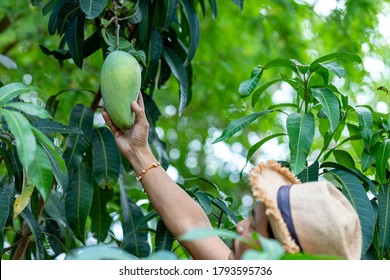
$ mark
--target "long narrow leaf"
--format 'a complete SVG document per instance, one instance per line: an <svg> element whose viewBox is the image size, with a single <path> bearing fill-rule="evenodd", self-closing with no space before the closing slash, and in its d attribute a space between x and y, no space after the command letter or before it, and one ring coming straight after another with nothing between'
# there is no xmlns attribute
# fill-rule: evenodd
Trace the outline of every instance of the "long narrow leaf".
<svg viewBox="0 0 390 280"><path fill-rule="evenodd" d="M359 123L359 127L360 133L365 142L370 142L370 139L372 135L372 131L373 119L372 114L370 110L364 107L353 107L356 112L358 117Z"/></svg>
<svg viewBox="0 0 390 280"><path fill-rule="evenodd" d="M363 240L362 254L364 254L369 248L372 242L374 234L375 218L372 206L368 197L365 190L359 180L352 174L343 170L335 169L330 171L331 173L340 184L341 185L343 194L345 195L357 212L360 220L362 230Z"/></svg>
<svg viewBox="0 0 390 280"><path fill-rule="evenodd" d="M378 181L383 184L389 181L389 177L385 174L390 171L389 167L390 155L390 139L385 139L379 146L376 153L376 169Z"/></svg>
<svg viewBox="0 0 390 280"><path fill-rule="evenodd" d="M180 85L180 97L179 110L178 108L179 114L182 114L184 110L188 103L189 85L189 83L187 73L182 62L177 54L171 49L165 46L162 52L162 53L172 72L178 81Z"/></svg>
<svg viewBox="0 0 390 280"><path fill-rule="evenodd" d="M213 205L214 205L220 209L223 213L225 213L233 224L237 224L239 221L237 217L233 211L227 207L225 203L218 198L210 198Z"/></svg>
<svg viewBox="0 0 390 280"><path fill-rule="evenodd" d="M10 111L0 108L0 115L3 115L7 123L9 129L15 138L18 157L24 168L28 169L34 158L36 147L36 140L31 128L29 121L21 113L14 111Z"/></svg>
<svg viewBox="0 0 390 280"><path fill-rule="evenodd" d="M110 188L117 182L119 175L120 168L121 162L121 157L115 142L115 140L111 132L108 128L104 127L100 127L93 130L92 138L91 140L92 144L93 162L93 169L95 180L99 186L104 188L106 185Z"/></svg>
<svg viewBox="0 0 390 280"><path fill-rule="evenodd" d="M32 104L20 102L10 102L6 104L5 107L9 107L15 109L16 109L24 113L35 116L39 118L45 119L48 118L52 118L50 114L43 108L39 106Z"/></svg>
<svg viewBox="0 0 390 280"><path fill-rule="evenodd" d="M246 157L246 163L241 172L244 170L247 164L250 160L257 150L261 148L261 146L270 140L277 137L287 135L284 133L275 133L264 138L255 144L250 148Z"/></svg>
<svg viewBox="0 0 390 280"><path fill-rule="evenodd" d="M337 52L327 55L323 56L317 59L311 63L310 68L310 72L315 72L319 67L321 62L324 62L333 60L337 59L341 59L353 62L360 63L361 65L362 61L361 58L359 56L344 52Z"/></svg>
<svg viewBox="0 0 390 280"><path fill-rule="evenodd" d="M66 2L61 8L58 14L57 19L56 26L58 34L61 36L66 32L68 25L69 27L69 22L73 19L79 14L81 13L81 10L78 2L74 1L65 0ZM60 45L59 49L61 49L61 44L63 43L60 43ZM66 43L64 39L63 44Z"/></svg>
<svg viewBox="0 0 390 280"><path fill-rule="evenodd" d="M184 67L188 66L194 57L199 44L200 36L200 31L199 20L196 12L193 6L192 7L192 2L188 0L181 0L181 5L188 24L189 30L189 44L187 53L187 57L184 63Z"/></svg>
<svg viewBox="0 0 390 280"><path fill-rule="evenodd" d="M167 0L165 4L165 9L166 7L165 14L166 12L165 17L163 25L164 28L168 28L171 25L175 18L177 9L178 8L179 0Z"/></svg>
<svg viewBox="0 0 390 280"><path fill-rule="evenodd" d="M312 145L314 137L315 129L314 116L310 113L301 114L297 113L293 113L288 116L287 121L287 130L289 138L290 152L290 163L291 169L294 174L299 174L305 167L306 163L306 159L308 155Z"/></svg>
<svg viewBox="0 0 390 280"><path fill-rule="evenodd" d="M330 129L332 133L335 132L335 131L338 126L340 119L340 105L338 100L334 93L327 88L311 88L312 93L314 97L322 106L322 108L324 113L327 117L330 123Z"/></svg>
<svg viewBox="0 0 390 280"><path fill-rule="evenodd" d="M307 182L318 181L319 171L319 162L317 161L316 160L313 164L308 167L305 167L303 171L298 174L297 177L301 182L302 183Z"/></svg>
<svg viewBox="0 0 390 280"><path fill-rule="evenodd" d="M34 190L34 185L29 184L25 183L22 188L21 194L15 198L13 211L14 215L14 217L17 217L27 206L30 201L30 199Z"/></svg>
<svg viewBox="0 0 390 280"><path fill-rule="evenodd" d="M335 74L340 78L345 77L345 72L344 68L339 65L338 63L334 62L331 62L327 63L320 63L321 65L322 66Z"/></svg>
<svg viewBox="0 0 390 280"><path fill-rule="evenodd" d="M163 219L159 219L157 223L156 231L155 244L155 251L164 250L170 251L172 248L173 243L174 239L173 235L171 234L162 220Z"/></svg>
<svg viewBox="0 0 390 280"><path fill-rule="evenodd" d="M382 184L379 189L378 196L378 210L379 228L378 232L379 238L379 252L383 258L390 248L390 184Z"/></svg>
<svg viewBox="0 0 390 280"><path fill-rule="evenodd" d="M259 99L263 92L267 89L272 85L278 82L283 81L283 79L278 79L271 81L261 86L257 89L254 92L252 96L252 107L254 107L259 100Z"/></svg>
<svg viewBox="0 0 390 280"><path fill-rule="evenodd" d="M85 237L84 235L85 231L86 220L90 210L92 202L93 197L94 185L92 180L93 176L92 172L88 166L83 164L77 169L71 178L68 190L66 196L65 200L66 210L66 214L67 220L72 229L76 236L80 241L84 243Z"/></svg>
<svg viewBox="0 0 390 280"><path fill-rule="evenodd" d="M79 128L77 127L73 127L67 126L55 121L47 119L43 119L45 120L39 120L32 123L33 126L37 128L44 133L48 135L60 134L65 135L73 134L77 134L81 132Z"/></svg>
<svg viewBox="0 0 390 280"><path fill-rule="evenodd" d="M34 241L36 245L36 259L39 260L43 260L44 258L44 237L42 232L36 219L28 208L25 208L21 214L20 212L20 215L27 223L32 232L34 237Z"/></svg>
<svg viewBox="0 0 390 280"><path fill-rule="evenodd" d="M147 257L150 253L150 246L148 242L148 235L146 231L141 231L137 230L137 226L142 218L143 220L143 215L141 209L134 203L129 199L125 189L124 184L121 179L119 181L120 199L121 203L122 213L123 240L122 247L123 248L130 253L138 257ZM138 225L141 226L147 226L146 225Z"/></svg>
<svg viewBox="0 0 390 280"><path fill-rule="evenodd" d="M255 121L259 118L267 114L274 112L273 110L269 110L265 111L252 113L248 115L237 120L232 121L222 133L213 143L217 143L228 139L236 133L243 129L244 128L251 123Z"/></svg>
<svg viewBox="0 0 390 280"><path fill-rule="evenodd" d="M83 49L84 51L84 28L85 16L83 13L79 13L76 17L72 18L68 24L65 35L66 41L73 60L76 65L80 68L82 68L84 56Z"/></svg>
<svg viewBox="0 0 390 280"><path fill-rule="evenodd" d="M1 187L0 190L0 248L1 252L3 250L4 242L4 229L10 213L10 202L7 194L4 187Z"/></svg>
<svg viewBox="0 0 390 280"><path fill-rule="evenodd" d="M155 28L152 28L151 32L151 36L148 47L146 50L146 68L143 72L142 70L143 80L143 87L147 87L152 86L155 81L155 79L157 74L158 66L162 52L162 47L163 45L161 35Z"/></svg>
<svg viewBox="0 0 390 280"><path fill-rule="evenodd" d="M321 164L320 168L332 168L344 170L352 174L364 183L362 184L365 185L372 193L376 198L377 194L377 193L375 184L367 177L356 169L351 169L343 165L333 162L325 162Z"/></svg>
<svg viewBox="0 0 390 280"><path fill-rule="evenodd" d="M12 83L4 86L0 88L0 106L1 106L7 103L20 94L32 90L37 90L37 88L36 87L28 86L24 84L20 83Z"/></svg>
<svg viewBox="0 0 390 280"><path fill-rule="evenodd" d="M64 158L66 161L68 166L78 167L80 165L83 155L86 151L89 145L92 134L93 126L93 112L91 108L78 104L72 108L69 124L70 127L75 127L80 129L80 133L76 134L69 135L67 142L67 148L64 154Z"/></svg>
<svg viewBox="0 0 390 280"><path fill-rule="evenodd" d="M53 175L51 163L44 149L38 144L37 147L34 159L27 172L28 178L28 182L34 185L41 194L44 201L47 201L48 197L50 193L53 180Z"/></svg>
<svg viewBox="0 0 390 280"><path fill-rule="evenodd" d="M206 214L210 214L212 210L212 206L210 198L204 193L204 192L198 191L194 193L195 197L198 201L202 208Z"/></svg>
<svg viewBox="0 0 390 280"><path fill-rule="evenodd" d="M94 189L93 199L91 208L90 213L91 220L92 222L91 226L91 230L95 238L101 242L104 242L108 234L111 225L113 220L111 216L107 212L106 208L107 202L111 200L113 196L113 191L107 188L103 189L97 186Z"/></svg>
<svg viewBox="0 0 390 280"><path fill-rule="evenodd" d="M50 35L54 35L57 31L57 28L59 20L59 14L64 5L68 2L70 1L66 0L59 0L57 1L56 1L54 6L52 9L49 20L48 25L48 30Z"/></svg>
<svg viewBox="0 0 390 280"><path fill-rule="evenodd" d="M41 131L34 127L32 127L32 131L37 138L38 142L42 147L45 151L48 158L50 162L53 174L56 180L58 185L62 188L63 192L66 192L68 187L69 181L68 170L66 164L64 160L57 149L47 136L41 132Z"/></svg>
<svg viewBox="0 0 390 280"><path fill-rule="evenodd" d="M286 58L281 57L270 61L265 65L264 66L264 70L271 68L280 67L286 68L292 70L293 72L297 72L298 71L297 66L298 66L296 62L290 59L286 59Z"/></svg>
<svg viewBox="0 0 390 280"><path fill-rule="evenodd" d="M250 95L256 87L261 77L263 72L263 68L259 65L252 70L251 74L250 79L246 80L240 84L239 88L239 92L242 97L246 97Z"/></svg>
<svg viewBox="0 0 390 280"><path fill-rule="evenodd" d="M363 150L361 157L361 168L363 172L367 171L376 160L376 153L377 149L374 149L374 152L371 153L366 150Z"/></svg>

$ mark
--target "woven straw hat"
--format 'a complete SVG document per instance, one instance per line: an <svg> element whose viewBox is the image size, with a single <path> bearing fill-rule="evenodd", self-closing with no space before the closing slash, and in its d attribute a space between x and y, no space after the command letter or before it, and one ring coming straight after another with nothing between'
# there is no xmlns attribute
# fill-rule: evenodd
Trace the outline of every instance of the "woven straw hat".
<svg viewBox="0 0 390 280"><path fill-rule="evenodd" d="M253 196L266 205L266 213L275 237L282 245L288 253L296 253L302 251L308 254L317 254L337 256L346 259L360 259L362 240L360 222L356 212L348 200L334 185L327 181L322 181L302 183L287 169L275 161L268 161L253 168L249 176Z"/></svg>

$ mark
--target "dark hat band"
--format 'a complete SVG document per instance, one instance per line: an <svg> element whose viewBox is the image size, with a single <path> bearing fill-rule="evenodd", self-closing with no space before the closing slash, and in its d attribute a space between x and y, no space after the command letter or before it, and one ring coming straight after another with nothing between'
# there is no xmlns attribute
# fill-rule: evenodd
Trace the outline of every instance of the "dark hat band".
<svg viewBox="0 0 390 280"><path fill-rule="evenodd" d="M298 237L296 233L292 217L290 203L290 193L291 185L286 185L288 186L281 186L278 191L277 198L278 207L282 215L284 222L285 222L290 233L295 242L299 247L302 250Z"/></svg>

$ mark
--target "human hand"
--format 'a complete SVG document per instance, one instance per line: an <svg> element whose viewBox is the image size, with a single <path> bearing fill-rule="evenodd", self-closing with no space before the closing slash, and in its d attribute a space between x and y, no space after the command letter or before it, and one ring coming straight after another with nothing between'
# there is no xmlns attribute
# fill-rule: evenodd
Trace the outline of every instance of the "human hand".
<svg viewBox="0 0 390 280"><path fill-rule="evenodd" d="M149 123L148 122L145 113L145 109L143 100L141 92L138 97L137 102L132 102L131 107L132 110L135 114L134 122L132 126L128 129L124 130L118 128L111 120L107 112L104 110L102 114L104 119L111 130L115 138L119 150L129 161L132 156L137 150L141 150L147 148Z"/></svg>

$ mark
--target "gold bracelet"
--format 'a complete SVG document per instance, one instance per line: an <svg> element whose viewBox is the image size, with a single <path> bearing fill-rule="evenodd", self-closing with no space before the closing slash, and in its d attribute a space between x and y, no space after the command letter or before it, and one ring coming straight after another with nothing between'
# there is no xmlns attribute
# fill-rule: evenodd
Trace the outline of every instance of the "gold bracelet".
<svg viewBox="0 0 390 280"><path fill-rule="evenodd" d="M136 178L137 181L140 181L147 171L151 170L149 169L155 168L161 165L160 164L159 162L153 162L152 165L151 165L147 168L143 170L142 171Z"/></svg>

